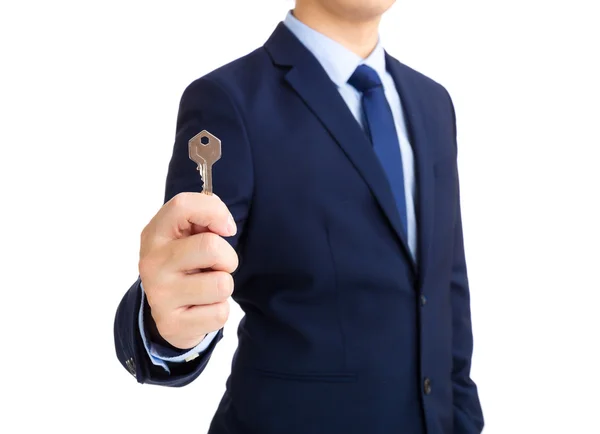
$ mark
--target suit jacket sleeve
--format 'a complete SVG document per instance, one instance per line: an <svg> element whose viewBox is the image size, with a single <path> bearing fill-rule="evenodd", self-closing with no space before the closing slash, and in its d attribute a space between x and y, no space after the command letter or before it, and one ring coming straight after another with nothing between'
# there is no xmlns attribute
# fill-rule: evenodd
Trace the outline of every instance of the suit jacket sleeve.
<svg viewBox="0 0 600 434"><path fill-rule="evenodd" d="M451 295L453 319L453 369L452 373L454 412L454 434L473 434L480 433L483 429L484 422L476 385L470 377L471 360L473 349L473 341L470 306L470 296L465 257L461 214L460 201L460 192L457 196L454 243L454 258L451 285ZM456 123L454 119L455 131L456 137ZM452 111L454 116L454 107Z"/></svg>
<svg viewBox="0 0 600 434"><path fill-rule="evenodd" d="M227 239L239 253L244 232L244 228L250 209L250 204L253 188L253 174L249 143L242 117L232 97L225 86L208 77L204 77L191 84L182 95L177 119L176 138L166 180L165 203L180 192L196 192L201 190L202 184L195 163L189 159L188 142L193 136L205 129L219 138L222 143L222 156L213 169L213 190L225 203L235 218L238 228L237 234ZM124 296L117 310L114 326L115 345L117 356L122 365L141 383L178 387L187 385L200 375L208 362L215 347L223 335L222 329L207 349L194 361L186 363L170 364L170 375L163 368L152 364L143 344L137 320L141 301L140 279L137 280Z"/></svg>

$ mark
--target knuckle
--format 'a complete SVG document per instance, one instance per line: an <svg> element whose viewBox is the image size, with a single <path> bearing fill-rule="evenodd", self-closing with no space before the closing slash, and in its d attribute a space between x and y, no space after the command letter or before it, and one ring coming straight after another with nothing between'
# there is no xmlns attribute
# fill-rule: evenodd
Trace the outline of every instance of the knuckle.
<svg viewBox="0 0 600 434"><path fill-rule="evenodd" d="M190 193L186 192L181 192L174 196L170 201L173 207L178 208L184 208L188 206L190 195Z"/></svg>
<svg viewBox="0 0 600 434"><path fill-rule="evenodd" d="M138 269L140 276L148 278L149 277L155 277L156 273L160 271L161 266L161 262L157 256L158 255L149 252L140 257L138 264Z"/></svg>
<svg viewBox="0 0 600 434"><path fill-rule="evenodd" d="M140 234L140 243L143 245L146 240L148 239L149 225L148 223L142 230Z"/></svg>
<svg viewBox="0 0 600 434"><path fill-rule="evenodd" d="M155 227L149 222L142 230L140 234L140 252L139 250L140 257L146 256L152 248L154 235L155 235Z"/></svg>
<svg viewBox="0 0 600 434"><path fill-rule="evenodd" d="M138 263L138 270L141 277L143 277L151 275L153 268L154 268L152 262L148 256L141 257Z"/></svg>
<svg viewBox="0 0 600 434"><path fill-rule="evenodd" d="M148 303L152 310L158 312L163 305L162 289L154 285L144 285L144 292Z"/></svg>
<svg viewBox="0 0 600 434"><path fill-rule="evenodd" d="M152 273L144 275L140 273L141 280L143 285L145 295L150 306L154 309L163 309L169 306L173 305L174 293L174 288L176 288L177 282L173 275L161 273L154 271Z"/></svg>

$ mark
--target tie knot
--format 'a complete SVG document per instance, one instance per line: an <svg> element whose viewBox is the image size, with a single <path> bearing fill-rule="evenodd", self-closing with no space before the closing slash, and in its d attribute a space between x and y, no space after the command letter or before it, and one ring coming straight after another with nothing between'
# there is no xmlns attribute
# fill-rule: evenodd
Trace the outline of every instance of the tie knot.
<svg viewBox="0 0 600 434"><path fill-rule="evenodd" d="M368 66L363 64L358 66L353 74L347 82L357 90L362 93L366 92L372 89L383 86L380 78L376 71L372 68Z"/></svg>

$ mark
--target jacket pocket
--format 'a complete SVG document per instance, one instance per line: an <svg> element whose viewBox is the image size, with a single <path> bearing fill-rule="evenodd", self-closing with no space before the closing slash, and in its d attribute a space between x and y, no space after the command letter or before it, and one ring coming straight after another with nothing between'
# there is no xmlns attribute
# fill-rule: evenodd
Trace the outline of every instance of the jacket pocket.
<svg viewBox="0 0 600 434"><path fill-rule="evenodd" d="M320 383L351 383L357 381L357 376L355 373L341 372L325 372L303 373L283 372L256 368L257 373L264 378L270 378L290 381Z"/></svg>

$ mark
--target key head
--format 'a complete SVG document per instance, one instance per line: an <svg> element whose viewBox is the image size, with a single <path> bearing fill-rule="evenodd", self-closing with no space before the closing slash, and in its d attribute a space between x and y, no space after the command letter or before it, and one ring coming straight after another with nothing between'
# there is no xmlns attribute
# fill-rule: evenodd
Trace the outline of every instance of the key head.
<svg viewBox="0 0 600 434"><path fill-rule="evenodd" d="M199 133L189 140L189 158L193 161L200 167L203 165L213 166L212 165L221 158L221 140L207 131L204 130Z"/></svg>

